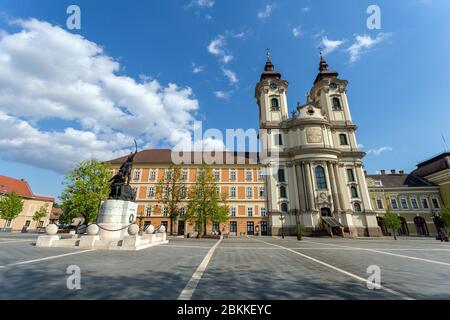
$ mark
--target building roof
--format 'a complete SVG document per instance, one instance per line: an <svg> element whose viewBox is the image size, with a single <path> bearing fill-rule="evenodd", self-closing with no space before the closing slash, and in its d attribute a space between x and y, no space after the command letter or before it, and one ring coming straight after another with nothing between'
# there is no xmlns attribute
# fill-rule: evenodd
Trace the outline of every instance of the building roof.
<svg viewBox="0 0 450 320"><path fill-rule="evenodd" d="M200 163L205 158L212 157L222 159L222 164L259 164L259 158L258 153L248 152L216 152L211 152L174 152L181 158L188 159L183 164L199 164L195 159L200 159ZM134 158L134 163L147 164L172 164L172 150L168 149L151 149L149 150L145 150L138 152ZM125 162L128 156L124 156L110 161L108 162L112 164L121 164ZM226 161L228 156L233 162Z"/></svg>
<svg viewBox="0 0 450 320"><path fill-rule="evenodd" d="M422 162L417 165L417 169L412 172L412 175L423 177L427 176L432 174L443 170L450 169L450 152L445 152L428 160Z"/></svg>
<svg viewBox="0 0 450 320"><path fill-rule="evenodd" d="M412 174L399 174L387 174L367 175L367 177L372 179L381 181L384 188L388 188L411 187L429 187L433 186L433 187L437 186L437 185L421 177L410 175Z"/></svg>
<svg viewBox="0 0 450 320"><path fill-rule="evenodd" d="M264 70L262 74L261 73L260 81L262 81L268 78L282 79L281 78L281 73L275 70L275 67L271 61L269 57L270 54L268 52L267 60L265 64Z"/></svg>
<svg viewBox="0 0 450 320"><path fill-rule="evenodd" d="M5 176L0 176L0 194L8 194L14 192L18 194L19 196L27 198L32 198L38 200L53 201L54 199L53 197L43 196L33 194L33 193L27 181L23 179L17 179Z"/></svg>
<svg viewBox="0 0 450 320"><path fill-rule="evenodd" d="M337 78L339 74L335 71L329 70L329 66L327 62L323 59L322 52L321 54L319 68L319 72L314 82L314 85L318 82L324 79L331 78Z"/></svg>

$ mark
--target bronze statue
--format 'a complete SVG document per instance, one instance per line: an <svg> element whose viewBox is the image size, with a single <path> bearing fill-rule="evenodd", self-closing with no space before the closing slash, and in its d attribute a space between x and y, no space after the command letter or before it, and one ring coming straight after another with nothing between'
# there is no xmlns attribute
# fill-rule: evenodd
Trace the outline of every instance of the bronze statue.
<svg viewBox="0 0 450 320"><path fill-rule="evenodd" d="M111 178L109 182L111 183L110 188L111 190L109 195L109 199L129 201L135 201L136 196L136 192L130 187L132 169L132 165L134 158L138 151L136 140L134 140L136 149L134 153L130 153L126 161L121 165L117 174Z"/></svg>

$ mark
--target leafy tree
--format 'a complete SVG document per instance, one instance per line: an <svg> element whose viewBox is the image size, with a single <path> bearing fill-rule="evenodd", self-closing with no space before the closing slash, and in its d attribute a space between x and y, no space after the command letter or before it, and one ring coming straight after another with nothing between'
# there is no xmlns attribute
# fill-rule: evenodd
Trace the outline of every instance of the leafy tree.
<svg viewBox="0 0 450 320"><path fill-rule="evenodd" d="M14 219L22 212L23 208L24 201L18 196L16 192L12 192L0 198L0 217L5 220L5 224L4 226L6 229L7 222Z"/></svg>
<svg viewBox="0 0 450 320"><path fill-rule="evenodd" d="M450 228L450 206L446 206L442 211L442 219L447 227L448 228Z"/></svg>
<svg viewBox="0 0 450 320"><path fill-rule="evenodd" d="M36 222L37 223L39 221L43 218L47 216L48 212L48 204L44 204L46 205L41 206L39 210L35 212L32 218L32 220Z"/></svg>
<svg viewBox="0 0 450 320"><path fill-rule="evenodd" d="M63 213L60 220L64 223L71 223L72 219L78 217L83 217L85 226L96 220L101 202L107 199L110 191L109 185L109 181L111 177L111 173L108 168L108 164L94 160L88 160L82 162L72 171L66 175L64 183L65 188L61 195Z"/></svg>
<svg viewBox="0 0 450 320"><path fill-rule="evenodd" d="M170 221L170 235L174 234L173 233L173 224L178 218L182 202L187 196L186 186L183 182L181 169L177 166L171 166L165 173L164 177L158 182L156 189L156 198L167 208Z"/></svg>
<svg viewBox="0 0 450 320"><path fill-rule="evenodd" d="M397 240L396 235L396 230L398 230L401 226L401 221L399 217L395 214L389 211L387 211L384 216L383 219L386 228L392 230L394 237L395 240Z"/></svg>
<svg viewBox="0 0 450 320"><path fill-rule="evenodd" d="M202 231L205 236L207 232L206 227L208 222L215 222L224 223L228 218L229 209L226 203L226 197L219 194L218 187L213 175L212 169L205 164L204 163L200 170L195 184L189 192L189 201L186 214L186 219L197 223L197 226L202 226Z"/></svg>

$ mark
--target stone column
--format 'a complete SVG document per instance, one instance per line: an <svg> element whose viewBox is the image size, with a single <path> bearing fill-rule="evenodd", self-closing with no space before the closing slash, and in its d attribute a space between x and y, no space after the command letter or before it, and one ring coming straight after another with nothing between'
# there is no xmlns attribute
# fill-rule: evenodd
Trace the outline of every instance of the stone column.
<svg viewBox="0 0 450 320"><path fill-rule="evenodd" d="M306 163L305 165L305 169L307 189L307 193L309 208L310 210L314 210L315 209L315 205L313 189L313 183L311 175L311 167L310 163Z"/></svg>
<svg viewBox="0 0 450 320"><path fill-rule="evenodd" d="M333 167L334 175L337 188L337 193L339 198L341 210L345 210L349 208L346 207L346 202L345 202L343 193L344 191L345 186L342 185L341 180L339 174L338 168L338 164L334 162Z"/></svg>
<svg viewBox="0 0 450 320"><path fill-rule="evenodd" d="M298 190L297 188L299 202L300 210L300 212L306 212L307 206L307 205L304 182L304 176L302 170L302 164L300 163L301 164L296 164L295 169L296 167L297 180L297 184Z"/></svg>
<svg viewBox="0 0 450 320"><path fill-rule="evenodd" d="M333 163L329 162L327 165L328 173L331 186L332 196L333 200L334 210L335 212L339 212L341 210L340 203L338 196L338 191L336 183L335 176L333 168Z"/></svg>

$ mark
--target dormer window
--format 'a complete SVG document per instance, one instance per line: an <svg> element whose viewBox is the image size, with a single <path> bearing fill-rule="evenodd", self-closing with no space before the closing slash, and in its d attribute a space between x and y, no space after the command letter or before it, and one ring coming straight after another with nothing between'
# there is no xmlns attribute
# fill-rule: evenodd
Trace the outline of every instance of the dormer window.
<svg viewBox="0 0 450 320"><path fill-rule="evenodd" d="M280 109L279 104L279 100L276 98L272 98L271 101L271 109L274 110L278 110Z"/></svg>
<svg viewBox="0 0 450 320"><path fill-rule="evenodd" d="M332 100L332 105L334 110L342 110L342 108L341 103L339 98L335 97Z"/></svg>

